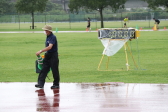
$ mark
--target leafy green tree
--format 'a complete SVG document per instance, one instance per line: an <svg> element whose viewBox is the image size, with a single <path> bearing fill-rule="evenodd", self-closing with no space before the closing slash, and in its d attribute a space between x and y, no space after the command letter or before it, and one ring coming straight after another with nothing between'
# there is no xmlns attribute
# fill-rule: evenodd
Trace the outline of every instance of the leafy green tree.
<svg viewBox="0 0 168 112"><path fill-rule="evenodd" d="M104 28L103 19L103 9L109 7L115 12L116 10L124 8L124 5L127 0L70 0L69 7L71 12L76 13L78 13L81 8L82 8L86 11L90 11L95 10L99 11L101 20L101 28Z"/></svg>
<svg viewBox="0 0 168 112"><path fill-rule="evenodd" d="M16 6L17 12L22 13L31 13L32 19L32 29L34 29L34 12L39 11L39 12L43 12L44 11L48 0L18 0L16 4Z"/></svg>
<svg viewBox="0 0 168 112"><path fill-rule="evenodd" d="M155 9L160 6L162 6L166 8L168 8L168 0L143 0L141 1L146 1L148 3L148 7L154 9Z"/></svg>
<svg viewBox="0 0 168 112"><path fill-rule="evenodd" d="M46 5L46 10L43 12L46 14L65 14L65 11L63 9L61 4L54 3L50 1L48 1Z"/></svg>
<svg viewBox="0 0 168 112"><path fill-rule="evenodd" d="M0 14L10 13L14 12L14 7L12 6L14 6L12 2L10 1L12 0L0 0Z"/></svg>

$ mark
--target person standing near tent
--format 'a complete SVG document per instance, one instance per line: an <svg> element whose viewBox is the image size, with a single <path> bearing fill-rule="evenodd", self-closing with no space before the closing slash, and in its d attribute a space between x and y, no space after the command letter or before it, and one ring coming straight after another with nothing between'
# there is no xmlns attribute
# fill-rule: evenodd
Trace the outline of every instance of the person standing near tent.
<svg viewBox="0 0 168 112"><path fill-rule="evenodd" d="M159 26L160 21L157 19L153 18L153 19L155 22L157 29L159 29L158 24Z"/></svg>
<svg viewBox="0 0 168 112"><path fill-rule="evenodd" d="M87 26L86 31L90 31L91 30L90 26L91 26L90 22L90 18L88 16L87 21Z"/></svg>
<svg viewBox="0 0 168 112"><path fill-rule="evenodd" d="M128 17L124 18L123 22L124 20L124 28L127 28L127 21L129 23Z"/></svg>
<svg viewBox="0 0 168 112"><path fill-rule="evenodd" d="M54 89L59 88L59 83L60 79L59 72L58 66L59 67L58 50L57 40L56 36L52 33L52 27L50 25L46 25L41 29L43 29L46 35L45 48L37 52L36 53L37 56L41 54L42 52L46 52L45 55L44 59L43 60L43 66L41 72L39 74L38 79L38 83L34 86L38 88L43 88L45 83L45 80L49 71L50 71L50 67L51 68L54 80L53 82L53 86L51 86L51 89Z"/></svg>

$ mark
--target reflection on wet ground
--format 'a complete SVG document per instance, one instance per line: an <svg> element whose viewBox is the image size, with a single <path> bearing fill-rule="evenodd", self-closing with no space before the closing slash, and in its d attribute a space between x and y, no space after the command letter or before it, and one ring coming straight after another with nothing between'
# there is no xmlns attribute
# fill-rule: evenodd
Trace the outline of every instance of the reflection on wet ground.
<svg viewBox="0 0 168 112"><path fill-rule="evenodd" d="M0 112L113 112L168 112L168 84L134 84L118 82L109 82L105 83L60 83L60 89L51 90L50 87L53 83L46 83L44 89L38 89L34 87L34 83L0 83Z"/></svg>

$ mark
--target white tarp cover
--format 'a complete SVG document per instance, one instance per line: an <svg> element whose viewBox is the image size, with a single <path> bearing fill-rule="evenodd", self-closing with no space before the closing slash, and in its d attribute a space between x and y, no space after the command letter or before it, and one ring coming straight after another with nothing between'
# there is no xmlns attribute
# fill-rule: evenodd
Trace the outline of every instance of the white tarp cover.
<svg viewBox="0 0 168 112"><path fill-rule="evenodd" d="M130 38L134 38L135 29L129 28L131 29L100 29L99 32L99 37L98 37L101 41L104 47L103 54L108 56L112 56L118 52Z"/></svg>
<svg viewBox="0 0 168 112"><path fill-rule="evenodd" d="M118 52L128 40L129 39L121 40L115 40L105 39L101 39L101 41L104 47L105 47L103 51L103 54L108 56L112 56Z"/></svg>

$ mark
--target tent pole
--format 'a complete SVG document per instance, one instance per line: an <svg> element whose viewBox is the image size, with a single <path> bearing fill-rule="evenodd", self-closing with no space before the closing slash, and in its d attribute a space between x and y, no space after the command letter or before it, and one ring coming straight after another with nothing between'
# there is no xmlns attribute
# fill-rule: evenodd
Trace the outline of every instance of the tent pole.
<svg viewBox="0 0 168 112"><path fill-rule="evenodd" d="M100 70L100 66L104 57L104 53L100 61L98 66L98 70Z"/></svg>
<svg viewBox="0 0 168 112"><path fill-rule="evenodd" d="M124 45L125 52L126 58L126 66L128 72L129 69L128 58L126 45L127 41Z"/></svg>
<svg viewBox="0 0 168 112"><path fill-rule="evenodd" d="M132 57L134 64L138 70L138 67L136 63L132 53L128 44L126 42L127 47L130 52L130 54Z"/></svg>

